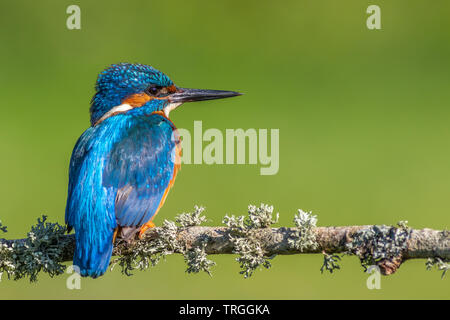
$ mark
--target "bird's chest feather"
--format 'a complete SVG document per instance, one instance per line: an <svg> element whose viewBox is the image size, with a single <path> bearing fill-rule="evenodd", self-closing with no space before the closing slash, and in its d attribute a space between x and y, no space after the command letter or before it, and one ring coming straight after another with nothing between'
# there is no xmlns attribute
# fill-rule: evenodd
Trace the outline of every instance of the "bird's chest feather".
<svg viewBox="0 0 450 320"><path fill-rule="evenodd" d="M180 148L180 144L178 132L172 122L161 112L155 112L148 116L134 117L130 119L125 127L122 131L118 140L112 146L108 153L107 160L104 170L103 182L105 186L113 185L120 188L130 184L141 186L149 177L159 181L161 187L165 187L165 183L172 178L174 167L179 167Z"/></svg>

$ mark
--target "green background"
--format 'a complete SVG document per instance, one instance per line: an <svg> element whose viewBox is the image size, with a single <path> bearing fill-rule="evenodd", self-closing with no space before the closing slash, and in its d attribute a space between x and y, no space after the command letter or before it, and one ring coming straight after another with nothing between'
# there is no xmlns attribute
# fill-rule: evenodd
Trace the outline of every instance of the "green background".
<svg viewBox="0 0 450 320"><path fill-rule="evenodd" d="M245 214L248 204L270 203L280 215L279 225L292 226L293 215L301 208L318 215L320 225L394 224L407 219L412 227L448 228L450 201L450 109L450 6L448 1L331 1L151 1L1 1L0 8L1 107L0 128L0 218L8 227L7 238L24 237L39 216L46 213L50 220L63 223L68 179L68 162L76 139L89 125L89 104L98 72L114 62L135 62L149 64L168 74L178 86L242 91L246 95L234 99L185 105L172 113L171 118L178 127L192 129L194 120L203 120L203 129L280 128L280 169L276 176L260 176L258 165L184 165L164 206L155 220L157 225L198 204L206 206L209 225L219 225L224 214ZM381 290L367 290L366 277L356 257L344 257L339 271L330 275L320 273L321 255L276 256L270 270L257 271L251 279L243 279L233 255L214 256L213 278L203 274L187 274L182 256L171 256L155 268L126 277L117 269L96 280L82 279L82 290L67 290L66 285L67 274L52 279L42 274L37 282L3 280L0 284L0 298L43 298L232 299L369 298L450 298L449 279L441 280L440 273L425 271L425 261L408 261L394 275L381 278ZM368 30L366 9L371 3L381 6L382 30ZM71 3L81 6L81 30L68 30L66 9Z"/></svg>

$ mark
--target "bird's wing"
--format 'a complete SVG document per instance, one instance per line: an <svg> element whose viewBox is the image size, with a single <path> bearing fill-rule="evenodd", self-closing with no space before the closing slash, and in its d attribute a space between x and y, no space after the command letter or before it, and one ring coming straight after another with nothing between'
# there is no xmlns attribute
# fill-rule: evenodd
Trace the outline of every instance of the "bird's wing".
<svg viewBox="0 0 450 320"><path fill-rule="evenodd" d="M68 195L66 209L66 221L69 231L74 226L76 233L76 246L74 254L74 264L80 268L79 272L84 276L96 277L104 273L109 263L113 247L114 232L117 226L114 209L115 189L111 187L107 188L102 185L102 174L106 159L112 147L120 136L116 134L112 127L107 125L88 128L78 140L73 151L70 163Z"/></svg>
<svg viewBox="0 0 450 320"><path fill-rule="evenodd" d="M168 191L172 184L179 167L179 140L176 129L170 120L159 114L153 114L149 116L136 117L132 122L123 138L113 146L106 160L103 176L103 185L107 188L112 187L116 190L115 205L115 214L118 225L124 227L138 227L148 222L155 214L164 201Z"/></svg>
<svg viewBox="0 0 450 320"><path fill-rule="evenodd" d="M78 213L79 203L87 196L77 189L83 189L82 187L92 182L93 175L89 175L89 167L91 167L95 161L101 162L102 154L96 151L94 147L97 136L97 131L95 127L90 127L79 138L75 145L71 156L69 168L69 177L68 194L65 218L66 224L70 227L74 226L76 215ZM84 207L81 211L85 209Z"/></svg>

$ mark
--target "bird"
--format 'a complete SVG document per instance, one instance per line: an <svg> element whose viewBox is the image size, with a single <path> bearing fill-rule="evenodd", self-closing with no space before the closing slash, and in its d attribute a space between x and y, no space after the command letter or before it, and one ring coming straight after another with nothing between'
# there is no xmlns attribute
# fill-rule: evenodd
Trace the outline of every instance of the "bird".
<svg viewBox="0 0 450 320"><path fill-rule="evenodd" d="M164 203L180 169L181 149L181 141L176 127L169 117L169 113L184 103L233 97L242 94L234 91L194 89L177 87L167 75L148 65L133 63L118 63L108 67L98 75L90 108L90 127L85 130L76 142L70 159L68 193L65 214L65 220L68 232L75 230L75 247L73 261L74 268L81 276L95 278L103 275L109 266L116 237L129 241L137 237L142 237L146 230L155 226L152 221Z"/></svg>

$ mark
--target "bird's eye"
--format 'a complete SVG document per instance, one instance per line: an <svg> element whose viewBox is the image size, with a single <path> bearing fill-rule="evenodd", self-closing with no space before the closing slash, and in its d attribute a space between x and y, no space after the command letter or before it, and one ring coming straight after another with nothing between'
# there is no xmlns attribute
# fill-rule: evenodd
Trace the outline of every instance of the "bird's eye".
<svg viewBox="0 0 450 320"><path fill-rule="evenodd" d="M158 86L150 86L147 90L149 94L154 96L158 95L159 92L161 88Z"/></svg>

